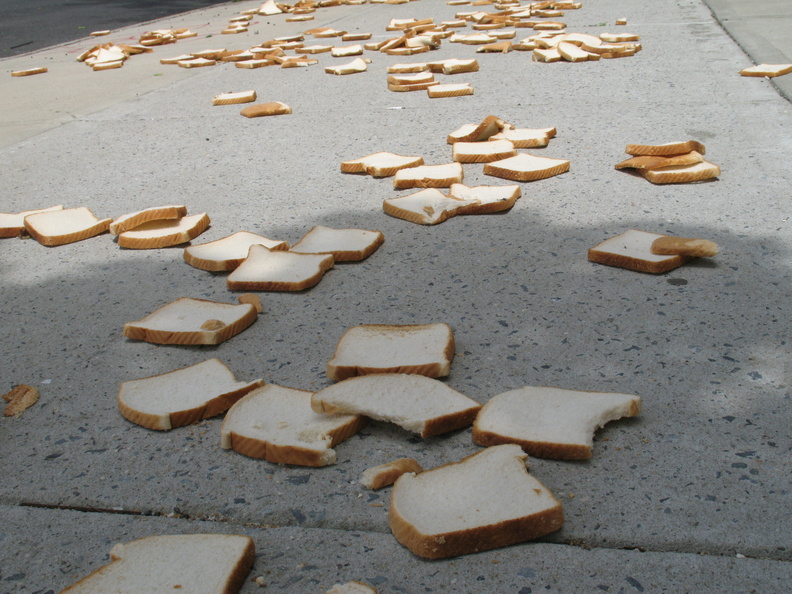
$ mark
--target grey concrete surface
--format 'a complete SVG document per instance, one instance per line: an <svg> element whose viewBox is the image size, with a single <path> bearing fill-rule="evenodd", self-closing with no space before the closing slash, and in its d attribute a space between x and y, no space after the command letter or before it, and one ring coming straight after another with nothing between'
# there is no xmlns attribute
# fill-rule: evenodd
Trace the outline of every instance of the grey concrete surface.
<svg viewBox="0 0 792 594"><path fill-rule="evenodd" d="M11 212L58 203L90 207L98 216L114 216L156 204L177 202L210 214L213 226L196 241L210 241L244 229L294 243L315 224L382 229L386 244L362 264L337 265L315 289L299 294L262 294L265 312L251 328L218 347L162 347L124 340L120 327L183 295L234 302L223 278L185 265L180 248L146 251L121 250L106 236L52 249L19 239L0 242L4 318L2 384L31 383L41 388L42 400L21 417L0 422L1 504L8 528L0 541L0 591L60 589L101 564L112 543L152 532L238 530L254 532L260 552L256 572L273 571L272 591L321 592L337 580L377 578L380 591L605 591L774 591L790 577L789 302L792 285L788 194L792 107L769 85L736 74L749 61L699 0L668 0L632 5L606 0L564 15L570 31L601 33L625 15L645 48L633 58L578 64L532 62L528 54L478 55L481 71L449 78L473 84L475 96L443 100L387 91L385 68L391 63L424 60L373 54L369 72L346 77L326 75L322 66L339 61L322 54L318 67L244 71L225 64L109 99L108 106L1 148L2 211ZM344 329L357 324L448 322L454 330L458 350L447 384L480 401L525 384L637 393L645 403L640 417L610 424L596 434L594 458L584 463L532 459L531 471L563 501L566 519L563 529L540 542L434 563L419 560L395 543L387 528L388 491L369 493L357 484L363 469L396 457L413 456L427 468L475 453L469 430L424 441L379 422L337 447L338 464L322 469L278 466L219 449L220 418L165 433L149 432L122 419L114 403L119 383L219 357L238 375L307 390L329 385L323 369ZM453 219L436 227L420 227L382 214L380 200L396 194L390 181L339 174L339 162L382 150L423 156L429 164L451 160L446 134L491 112L521 127L556 126L559 136L537 154L572 160L569 174L523 185L523 196L508 214ZM713 239L723 247L720 256L657 277L588 263L586 249L628 228ZM723 175L711 183L660 187L613 168L628 142L658 143L689 138L702 141ZM437 0L412 3L327 9L312 23L385 36L389 18L449 18L458 10ZM103 74L77 69L61 80L80 87L101 79L112 89L164 70L155 60L187 48L177 43ZM290 116L247 120L237 106L211 107L213 94L256 88L260 101L283 100L295 110ZM277 31L306 29L273 21L270 31L221 38L228 48L245 48ZM44 75L29 80L1 78L0 92L15 82L20 98L37 87L55 93ZM475 56L473 47L445 43L429 59ZM466 184L501 183L466 165ZM221 22L254 2L229 4ZM32 539L26 525L52 537ZM19 109L6 120L26 124ZM364 539L370 556L355 548ZM219 47L215 36L202 47Z"/></svg>

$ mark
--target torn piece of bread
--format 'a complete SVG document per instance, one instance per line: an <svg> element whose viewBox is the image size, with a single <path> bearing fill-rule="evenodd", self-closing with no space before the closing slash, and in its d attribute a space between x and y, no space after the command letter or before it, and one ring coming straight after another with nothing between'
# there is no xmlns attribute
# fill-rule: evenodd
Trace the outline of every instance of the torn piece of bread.
<svg viewBox="0 0 792 594"><path fill-rule="evenodd" d="M27 409L37 402L41 395L36 387L25 384L18 384L8 392L2 396L3 400L7 403L3 412L3 416L7 417L14 416L19 416Z"/></svg>
<svg viewBox="0 0 792 594"><path fill-rule="evenodd" d="M615 165L615 169L622 169L629 168L646 170L672 166L691 165L702 162L704 160L702 155L695 150L690 152L677 155L665 156L651 156L647 155L632 157L621 162Z"/></svg>
<svg viewBox="0 0 792 594"><path fill-rule="evenodd" d="M763 63L751 67L745 68L740 71L740 76L753 77L768 77L770 78L787 74L792 72L792 64L769 64Z"/></svg>
<svg viewBox="0 0 792 594"><path fill-rule="evenodd" d="M130 230L119 233L117 240L119 247L130 249L149 249L162 248L187 243L205 231L211 222L206 212L194 215L188 216L177 219L165 219L151 220L135 227Z"/></svg>
<svg viewBox="0 0 792 594"><path fill-rule="evenodd" d="M227 278L227 289L242 291L301 291L315 286L322 278L327 270L333 268L334 264L333 256L329 254L304 254L287 251L271 250L259 244L250 245L248 256Z"/></svg>
<svg viewBox="0 0 792 594"><path fill-rule="evenodd" d="M656 145L628 144L625 150L626 153L635 156L647 155L652 156L661 156L678 155L688 153L695 151L703 155L707 152L705 146L697 141L689 140L690 141L674 142Z"/></svg>
<svg viewBox="0 0 792 594"><path fill-rule="evenodd" d="M342 584L336 584L329 590L324 593L326 594L377 594L378 590L377 589L359 581L353 581Z"/></svg>
<svg viewBox="0 0 792 594"><path fill-rule="evenodd" d="M246 117L251 118L278 115L291 114L293 109L284 103L275 101L277 102L270 102L247 107L241 110L240 114Z"/></svg>
<svg viewBox="0 0 792 594"><path fill-rule="evenodd" d="M667 167L662 167L645 170L639 170L643 176L649 181L656 184L681 183L688 183L707 180L717 178L721 172L719 166L707 161L703 161L690 165L679 165Z"/></svg>
<svg viewBox="0 0 792 594"><path fill-rule="evenodd" d="M548 145L550 139L556 136L556 129L552 127L548 128L532 129L505 129L498 133L491 136L489 140L496 140L505 139L510 141L515 148L533 148L544 147Z"/></svg>
<svg viewBox="0 0 792 594"><path fill-rule="evenodd" d="M451 84L439 84L431 86L426 89L427 93L430 98L442 98L463 96L475 94L469 83L459 83L455 84Z"/></svg>
<svg viewBox="0 0 792 594"><path fill-rule="evenodd" d="M112 218L98 219L87 207L78 207L30 214L24 217L24 224L26 232L44 246L57 246L84 240L108 231Z"/></svg>
<svg viewBox="0 0 792 594"><path fill-rule="evenodd" d="M411 458L400 458L390 462L373 467L367 468L363 473L360 483L363 487L373 490L377 490L393 484L401 475L409 472L418 473L423 471L422 466L415 460Z"/></svg>
<svg viewBox="0 0 792 594"><path fill-rule="evenodd" d="M532 181L544 179L558 175L568 171L570 166L569 160L540 157L523 153L498 161L486 163L484 167L484 173L490 175L514 181Z"/></svg>
<svg viewBox="0 0 792 594"><path fill-rule="evenodd" d="M359 57L345 64L334 66L329 66L324 69L326 73L338 75L345 75L363 72L367 71L368 65L366 60Z"/></svg>
<svg viewBox="0 0 792 594"><path fill-rule="evenodd" d="M258 313L252 304L229 304L190 298L181 298L161 307L141 320L124 323L123 334L126 338L159 344L196 345L214 345L219 344L239 333L257 320Z"/></svg>
<svg viewBox="0 0 792 594"><path fill-rule="evenodd" d="M316 392L312 397L311 406L315 412L329 414L335 413L360 414L376 420L394 423L407 430L425 438L463 428L472 424L481 407L479 403L451 388L441 381L417 374L388 373L384 374L372 374L349 378Z"/></svg>
<svg viewBox="0 0 792 594"><path fill-rule="evenodd" d="M460 213L464 208L478 204L478 199L464 199L452 196L447 196L435 188L428 188L409 195L385 199L383 203L383 210L386 214L418 224L429 225L439 224Z"/></svg>
<svg viewBox="0 0 792 594"><path fill-rule="evenodd" d="M120 594L134 594L146 592L181 592L195 594L235 594L240 590L255 559L255 544L249 536L225 534L190 534L186 535L161 535L145 537L125 544L116 544L110 551L110 562L64 590L61 594L96 594L112 592Z"/></svg>
<svg viewBox="0 0 792 594"><path fill-rule="evenodd" d="M336 229L319 225L314 227L297 243L289 250L295 253L330 254L336 262L360 261L365 259L378 249L384 241L384 235L379 231L356 229Z"/></svg>
<svg viewBox="0 0 792 594"><path fill-rule="evenodd" d="M389 523L395 538L417 556L433 559L444 558L484 551L538 538L561 528L564 519L561 504L548 488L528 473L526 466L527 456L518 445L507 444L488 448L459 462L448 464L417 474L406 473L396 481L391 496L389 511Z"/></svg>
<svg viewBox="0 0 792 594"><path fill-rule="evenodd" d="M234 92L222 93L214 96L212 102L212 106L235 104L246 103L251 102L256 100L257 94L255 90L248 90L250 91Z"/></svg>
<svg viewBox="0 0 792 594"><path fill-rule="evenodd" d="M720 249L717 243L707 239L686 238L670 236L662 236L653 241L650 248L653 254L666 255L677 255L693 257L714 257L719 253Z"/></svg>
<svg viewBox="0 0 792 594"><path fill-rule="evenodd" d="M689 257L677 255L659 255L652 253L651 248L654 241L663 235L631 229L619 235L604 241L588 251L588 259L593 262L630 269L635 271L659 274L675 269L689 261Z"/></svg>
<svg viewBox="0 0 792 594"><path fill-rule="evenodd" d="M377 373L397 373L418 374L433 378L448 376L454 355L454 337L451 327L444 323L419 325L383 325L373 324L356 326L348 329L338 342L333 356L327 365L327 376L337 381L356 376Z"/></svg>
<svg viewBox="0 0 792 594"><path fill-rule="evenodd" d="M513 129L512 125L493 115L489 115L477 124L466 124L449 134L446 141L450 144L458 142L475 142L488 140L492 136L508 129Z"/></svg>
<svg viewBox="0 0 792 594"><path fill-rule="evenodd" d="M567 390L550 387L534 387L530 386L496 395L484 405L474 423L473 439L478 445L487 446L509 443L517 444L528 454L535 457L571 460L592 458L593 433L611 420L639 415L641 408L641 399L637 396L625 394Z"/></svg>
<svg viewBox="0 0 792 594"><path fill-rule="evenodd" d="M166 205L168 206L153 207L120 216L113 220L109 227L109 232L113 235L117 235L123 232L133 229L138 226L153 220L166 220L179 219L183 217L187 214L187 207L184 205Z"/></svg>
<svg viewBox="0 0 792 594"><path fill-rule="evenodd" d="M513 144L508 140L503 139L501 140L490 140L482 142L458 142L454 143L452 152L454 160L463 163L479 163L495 161L511 157L516 156L517 152Z"/></svg>
<svg viewBox="0 0 792 594"><path fill-rule="evenodd" d="M387 152L379 152L361 158L342 162L341 165L341 172L346 173L365 173L374 177L386 177L395 175L399 170L423 165L424 161L422 157L418 156L405 156Z"/></svg>
<svg viewBox="0 0 792 594"><path fill-rule="evenodd" d="M340 414L334 415L316 414L311 408L311 392L269 384L251 392L234 404L224 418L221 429L221 445L223 449L232 449L251 458L262 458L274 463L319 467L336 463L336 454L333 447L356 434L366 423L361 416Z"/></svg>
<svg viewBox="0 0 792 594"><path fill-rule="evenodd" d="M26 233L24 223L24 218L29 215L63 210L62 204L50 207L25 211L18 213L0 213L0 238L17 237L21 237Z"/></svg>
<svg viewBox="0 0 792 594"><path fill-rule="evenodd" d="M451 163L436 165L426 165L404 169L397 171L394 177L394 188L398 189L413 188L417 187L422 188L427 188L448 187L454 183L462 183L464 176L462 165L458 162Z"/></svg>
<svg viewBox="0 0 792 594"><path fill-rule="evenodd" d="M262 245L271 250L280 251L289 249L288 242L272 240L257 234L244 231L240 231L224 238L199 245L192 245L184 249L183 259L190 265L200 269L215 272L229 271L237 268L248 255L251 245Z"/></svg>
<svg viewBox="0 0 792 594"><path fill-rule="evenodd" d="M470 187L463 184L452 184L449 191L450 196L467 201L471 201L471 205L463 207L457 214L464 215L477 215L503 211L512 208L516 201L521 195L521 187L517 185L491 186L480 186Z"/></svg>
<svg viewBox="0 0 792 594"><path fill-rule="evenodd" d="M334 57L347 57L361 55L363 52L363 46L359 44L354 44L354 45L339 47L333 47L330 54Z"/></svg>
<svg viewBox="0 0 792 594"><path fill-rule="evenodd" d="M195 365L154 376L124 382L120 385L117 402L120 412L127 420L152 430L166 430L191 424L223 413L248 392L265 384L261 378L250 382L238 382L231 371L220 359L213 358Z"/></svg>

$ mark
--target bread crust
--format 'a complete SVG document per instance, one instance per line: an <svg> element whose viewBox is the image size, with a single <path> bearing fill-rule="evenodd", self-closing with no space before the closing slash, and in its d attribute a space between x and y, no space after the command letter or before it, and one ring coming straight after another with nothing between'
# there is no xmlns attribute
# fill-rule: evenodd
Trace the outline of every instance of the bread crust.
<svg viewBox="0 0 792 594"><path fill-rule="evenodd" d="M519 161L510 161L510 159L521 159L524 152L514 157L510 157L506 159L485 164L484 169L485 174L494 176L514 181L534 181L549 178L563 173L569 171L570 165L570 161L561 159L552 159L544 157L536 157L530 156L536 159L543 159L547 161L547 166L541 169L522 170Z"/></svg>
<svg viewBox="0 0 792 594"><path fill-rule="evenodd" d="M403 172L414 170L421 170L419 171L411 171L412 176L408 178L407 174L399 175L398 171L394 177L394 188L398 189L421 188L429 188L448 187L454 183L461 183L464 178L464 172L460 163L456 162L432 166L425 165L418 167L401 170ZM440 172L443 168L448 168L449 172L445 177L441 177ZM422 176L417 176L418 172Z"/></svg>
<svg viewBox="0 0 792 594"><path fill-rule="evenodd" d="M423 471L422 467L415 459L409 458L399 458L388 463L367 469L364 473L360 483L365 487L373 490L377 490L393 484L400 476L409 472L418 473Z"/></svg>
<svg viewBox="0 0 792 594"><path fill-rule="evenodd" d="M528 455L540 458L570 460L580 460L592 458L593 447L576 444L562 444L524 440L500 435L496 433L484 431L478 428L474 421L472 433L473 440L476 444L486 447L507 444L518 444Z"/></svg>
<svg viewBox="0 0 792 594"><path fill-rule="evenodd" d="M207 213L202 213L196 216L193 225L188 228L179 228L177 221L176 226L172 232L168 233L163 230L163 234L147 237L135 235L137 228L122 232L118 235L117 242L120 247L131 249L154 249L167 247L187 243L205 231L208 227L210 223L210 219Z"/></svg>

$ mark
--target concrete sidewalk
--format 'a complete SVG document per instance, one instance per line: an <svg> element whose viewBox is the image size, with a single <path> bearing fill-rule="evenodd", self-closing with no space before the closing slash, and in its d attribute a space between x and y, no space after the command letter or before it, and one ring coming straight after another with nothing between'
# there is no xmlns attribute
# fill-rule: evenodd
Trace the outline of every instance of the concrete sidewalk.
<svg viewBox="0 0 792 594"><path fill-rule="evenodd" d="M195 70L160 65L158 59L207 48L243 49L270 38L321 26L392 37L384 28L391 18L451 19L461 9L439 0L321 9L309 23L285 23L284 16L262 19L243 35L218 35L227 19L261 2L238 2L123 31L100 40L123 42L153 28L188 26L201 35L133 58L120 70L94 72L73 58L95 42L87 40L0 62L2 212L60 204L89 207L99 217L113 217L153 205L183 203L192 213L209 212L213 224L195 244L245 230L294 243L315 224L382 230L386 244L359 264L338 264L314 289L298 294L262 293L265 312L252 327L218 347L159 347L122 338L122 326L181 296L235 302L222 276L185 265L181 249L121 250L107 235L53 249L13 238L0 241L4 331L0 391L24 382L39 387L42 399L20 417L0 420L0 592L57 592L103 564L113 543L158 533L235 532L253 535L258 553L250 578L262 576L272 592L323 592L339 581L362 580L385 592L723 592L783 592L792 576L789 431L792 256L788 200L792 107L768 81L738 76L751 62L699 0L660 0L651 3L591 2L561 17L572 33L635 32L644 49L632 58L572 64L531 62L530 53L476 54L474 47L448 43L431 53L404 58L369 52L369 71L351 76L325 75L324 66L345 61L321 53L319 66L241 70L230 64ZM389 489L371 493L358 484L365 468L407 455L429 468L478 452L467 430L423 441L394 426L376 422L336 448L338 464L320 469L275 465L219 448L220 418L167 432L150 432L121 418L116 403L118 384L219 357L238 376L313 391L331 383L323 372L339 337L351 326L366 323L410 324L446 321L454 329L457 353L447 384L482 403L507 390L531 384L638 394L644 399L642 415L598 430L590 462L531 459L530 470L563 502L565 527L540 541L432 563L416 557L395 541L387 525ZM379 151L423 156L428 165L451 161L447 133L491 113L524 128L555 126L559 135L536 154L572 161L566 174L522 185L523 195L510 213L456 218L431 228L385 216L380 201L395 195L391 180L342 175L338 163ZM715 240L722 254L657 277L589 263L586 249L629 228ZM627 143L661 143L690 138L706 143L706 158L722 167L717 182L659 187L615 168ZM443 82L471 82L476 95L444 100L386 90L388 64L476 56L480 72L444 78ZM250 120L239 115L240 106L211 107L214 94L256 88L260 101L285 101L292 115ZM465 184L500 184L477 165L465 165ZM17 80L5 72L42 64L51 70L46 74ZM628 27L612 26L618 17L628 17ZM249 580L242 592L262 590Z"/></svg>

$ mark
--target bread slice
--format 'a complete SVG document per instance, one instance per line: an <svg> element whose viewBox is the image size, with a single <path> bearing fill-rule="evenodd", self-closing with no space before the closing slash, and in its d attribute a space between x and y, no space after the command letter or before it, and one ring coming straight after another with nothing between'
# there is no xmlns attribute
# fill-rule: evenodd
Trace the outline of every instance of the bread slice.
<svg viewBox="0 0 792 594"><path fill-rule="evenodd" d="M368 69L368 62L364 59L358 57L345 64L334 66L329 66L324 69L326 73L338 75L345 75L364 72Z"/></svg>
<svg viewBox="0 0 792 594"><path fill-rule="evenodd" d="M22 70L12 71L11 74L12 77L21 77L30 76L34 75L48 72L48 67L35 67L31 68Z"/></svg>
<svg viewBox="0 0 792 594"><path fill-rule="evenodd" d="M350 261L360 261L365 259L373 253L384 241L384 235L379 231L356 229L336 229L320 225L314 227L296 244L290 250L296 253L331 254L335 262Z"/></svg>
<svg viewBox="0 0 792 594"><path fill-rule="evenodd" d="M224 534L189 534L185 535L162 535L146 537L124 544L116 544L110 551L110 562L64 590L62 594L138 594L144 592L181 592L195 594L234 594L239 592L255 559L255 544L249 536Z"/></svg>
<svg viewBox="0 0 792 594"><path fill-rule="evenodd" d="M662 236L654 240L649 248L653 254L666 255L679 255L693 257L713 257L719 253L720 249L718 245L712 241L703 239L687 238L668 236Z"/></svg>
<svg viewBox="0 0 792 594"><path fill-rule="evenodd" d="M422 466L415 460L411 458L400 458L387 463L366 469L361 477L360 484L366 488L376 490L392 485L400 476L409 472L418 473L423 471Z"/></svg>
<svg viewBox="0 0 792 594"><path fill-rule="evenodd" d="M513 129L512 125L493 115L489 115L482 120L479 124L466 124L456 130L448 135L447 140L448 144L453 144L457 142L477 142L487 140L492 136L508 129Z"/></svg>
<svg viewBox="0 0 792 594"><path fill-rule="evenodd" d="M334 262L333 256L328 254L304 254L287 251L271 250L261 245L255 244L250 246L248 256L227 278L227 286L230 290L253 291L299 291L313 287L321 280L327 270L333 268Z"/></svg>
<svg viewBox="0 0 792 594"><path fill-rule="evenodd" d="M641 170L642 175L649 181L656 184L681 183L687 183L707 180L717 178L720 174L720 167L707 161L703 161L690 165L679 165L667 167L663 167L646 170Z"/></svg>
<svg viewBox="0 0 792 594"><path fill-rule="evenodd" d="M507 444L488 448L459 462L444 465L415 475L410 473L401 476L393 487L389 510L389 523L395 538L417 556L433 559L444 558L479 552L538 538L561 528L564 519L561 504L545 486L527 472L526 463L527 455L516 445Z"/></svg>
<svg viewBox="0 0 792 594"><path fill-rule="evenodd" d="M363 46L360 44L354 44L354 45L339 47L333 47L330 54L334 57L347 57L361 55L363 52Z"/></svg>
<svg viewBox="0 0 792 594"><path fill-rule="evenodd" d="M44 246L57 246L84 240L108 231L112 218L99 219L86 207L74 208L35 213L25 216L24 223L26 232Z"/></svg>
<svg viewBox="0 0 792 594"><path fill-rule="evenodd" d="M430 98L442 98L472 95L475 93L469 83L459 83L457 84L440 84L428 87L427 89L427 93Z"/></svg>
<svg viewBox="0 0 792 594"><path fill-rule="evenodd" d="M203 270L218 272L234 270L247 258L251 245L262 245L271 250L276 251L289 250L288 242L269 239L260 235L244 231L240 231L224 238L210 242L186 247L183 254L184 260L190 265Z"/></svg>
<svg viewBox="0 0 792 594"><path fill-rule="evenodd" d="M451 197L466 201L476 201L468 206L463 207L457 214L464 215L472 215L487 214L511 209L521 195L521 187L517 185L493 186L480 186L470 187L463 184L452 184L449 193Z"/></svg>
<svg viewBox="0 0 792 594"><path fill-rule="evenodd" d="M214 358L195 365L155 376L124 382L119 386L118 403L121 414L129 421L153 430L166 430L191 424L223 413L248 392L263 385L263 380L259 379L249 382L238 382L229 368L218 359Z"/></svg>
<svg viewBox="0 0 792 594"><path fill-rule="evenodd" d="M356 434L365 425L365 419L356 415L324 415L313 412L311 408L311 392L269 384L251 392L234 404L224 418L221 429L221 445L223 449L232 449L244 455L254 458L262 458L274 463L319 467L336 463L336 454L333 447Z"/></svg>
<svg viewBox="0 0 792 594"><path fill-rule="evenodd" d="M544 147L548 145L551 138L555 137L556 133L556 129L552 127L548 128L532 129L506 129L490 137L490 140L499 140L503 139L508 140L512 143L515 148L531 148Z"/></svg>
<svg viewBox="0 0 792 594"><path fill-rule="evenodd" d="M683 165L691 165L702 162L704 160L702 155L695 150L690 152L677 155L665 156L648 156L648 155L632 157L621 162L615 165L615 169L631 168L644 170Z"/></svg>
<svg viewBox="0 0 792 594"><path fill-rule="evenodd" d="M335 413L360 414L376 420L394 423L425 438L470 426L481 408L480 404L448 386L441 381L417 374L390 374L373 374L349 378L314 393L311 402L312 409L318 413Z"/></svg>
<svg viewBox="0 0 792 594"><path fill-rule="evenodd" d="M390 74L403 74L424 72L429 70L429 65L424 62L420 62L416 63L399 63L387 67L387 72Z"/></svg>
<svg viewBox="0 0 792 594"><path fill-rule="evenodd" d="M446 195L435 188L428 188L409 195L385 199L383 203L383 210L386 214L418 224L433 225L441 223L458 214L467 207L474 206L480 202L475 198L464 199Z"/></svg>
<svg viewBox="0 0 792 594"><path fill-rule="evenodd" d="M112 235L117 235L126 231L131 230L138 226L153 220L166 220L179 219L183 217L187 214L187 207L184 205L166 205L168 206L153 207L120 216L114 220L109 226L109 230Z"/></svg>
<svg viewBox="0 0 792 594"><path fill-rule="evenodd" d="M377 373L396 373L419 374L434 378L448 376L454 355L454 337L451 327L444 323L420 325L362 325L349 328L338 342L333 356L327 365L327 376L337 381L356 376Z"/></svg>
<svg viewBox="0 0 792 594"><path fill-rule="evenodd" d="M267 116L291 114L293 109L284 103L275 101L277 102L270 102L247 107L241 110L240 114L246 117L251 118Z"/></svg>
<svg viewBox="0 0 792 594"><path fill-rule="evenodd" d="M180 298L160 308L138 321L125 323L123 329L123 335L128 338L158 344L201 345L213 345L220 344L248 327L257 319L258 313L252 304L241 304L237 305L190 298Z"/></svg>
<svg viewBox="0 0 792 594"><path fill-rule="evenodd" d="M463 163L477 163L490 162L518 155L513 144L508 140L502 140L490 140L482 142L457 142L453 144L453 160Z"/></svg>
<svg viewBox="0 0 792 594"><path fill-rule="evenodd" d="M359 581L352 581L344 584L335 584L331 589L326 591L325 594L377 594L378 590L377 589ZM347 0L347 4L350 2Z"/></svg>
<svg viewBox="0 0 792 594"><path fill-rule="evenodd" d="M588 250L588 257L590 261L637 271L658 274L664 273L679 267L689 261L689 257L677 255L658 255L652 253L651 248L654 241L663 235L631 229L615 237L609 239Z"/></svg>
<svg viewBox="0 0 792 594"><path fill-rule="evenodd" d="M462 183L464 176L464 172L461 164L457 162L453 162L439 165L426 165L404 169L397 171L394 177L394 188L399 189L412 188L416 187L423 188L449 187L452 183Z"/></svg>
<svg viewBox="0 0 792 594"><path fill-rule="evenodd" d="M29 215L63 210L62 204L50 207L25 211L18 213L0 213L0 238L16 237L20 237L26 234L24 223L24 218Z"/></svg>
<svg viewBox="0 0 792 594"><path fill-rule="evenodd" d="M199 235L208 228L210 221L209 217L205 212L195 215L187 216L173 220L152 220L137 226L131 230L122 232L118 235L117 242L120 247L131 249L149 249L162 248L187 243Z"/></svg>
<svg viewBox="0 0 792 594"><path fill-rule="evenodd" d="M255 90L251 90L247 91L222 93L213 97L212 104L213 106L234 104L246 103L251 102L256 100L257 94ZM250 57L252 60L252 55Z"/></svg>
<svg viewBox="0 0 792 594"><path fill-rule="evenodd" d="M673 142L657 145L628 144L625 151L628 154L635 156L647 155L652 156L663 156L678 155L688 153L695 151L703 155L707 152L705 146L697 141L689 140L690 141Z"/></svg>
<svg viewBox="0 0 792 594"><path fill-rule="evenodd" d="M484 173L490 175L514 181L533 181L552 177L568 171L570 166L569 160L540 157L523 153L516 156L485 164Z"/></svg>
<svg viewBox="0 0 792 594"><path fill-rule="evenodd" d="M387 152L379 152L361 158L342 162L341 165L341 172L346 173L365 173L374 177L387 177L395 175L398 170L419 166L424 164L423 158L419 156L405 156Z"/></svg>
<svg viewBox="0 0 792 594"><path fill-rule="evenodd" d="M402 85L412 85L424 83L434 82L434 74L429 71L421 71L421 72L402 74L391 74L387 77L387 81L389 84Z"/></svg>
<svg viewBox="0 0 792 594"><path fill-rule="evenodd" d="M475 72L479 70L479 64L476 59L459 59L454 58L430 62L427 64L429 71L436 73L441 73L446 75L450 75L468 72Z"/></svg>
<svg viewBox="0 0 792 594"><path fill-rule="evenodd" d="M486 44L479 46L476 50L477 53L508 53L512 51L512 43L507 40L503 40L494 43Z"/></svg>
<svg viewBox="0 0 792 594"><path fill-rule="evenodd" d="M740 71L740 75L748 77L770 77L770 78L783 75L792 72L792 64L769 64L763 63L751 67L745 68Z"/></svg>
<svg viewBox="0 0 792 594"><path fill-rule="evenodd" d="M592 458L593 433L608 422L619 418L637 416L641 410L641 398L626 394L567 390L550 387L525 387L494 396L485 404L475 421L473 431L473 442L483 446L511 443L519 445L528 455L543 458L575 460Z"/></svg>

